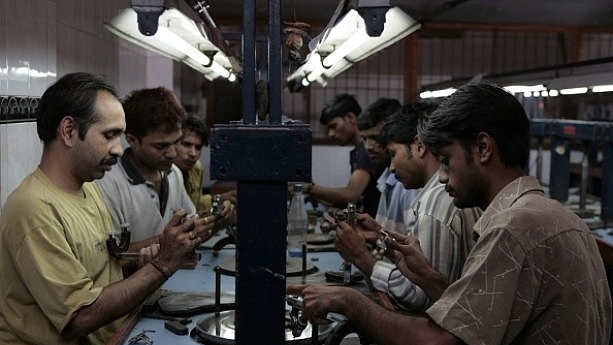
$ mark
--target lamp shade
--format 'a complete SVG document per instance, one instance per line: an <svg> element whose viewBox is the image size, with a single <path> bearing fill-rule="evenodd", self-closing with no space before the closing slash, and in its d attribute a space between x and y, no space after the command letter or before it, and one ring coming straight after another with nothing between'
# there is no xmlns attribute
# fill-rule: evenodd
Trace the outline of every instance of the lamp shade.
<svg viewBox="0 0 613 345"><path fill-rule="evenodd" d="M229 78L231 66L229 59L213 44L208 40L203 30L191 19L176 9L167 7L158 20L158 30L154 36L146 36L140 33L137 22L137 14L131 7L122 10L114 17L103 25L106 29L123 38L142 47L167 57L181 62L202 73L209 81L218 77Z"/></svg>
<svg viewBox="0 0 613 345"><path fill-rule="evenodd" d="M306 62L287 78L287 80L305 78L310 82L316 81L325 86L326 80L334 77L349 68L353 64L395 43L420 28L421 24L397 7L387 9L384 29L381 35L377 37L368 36L363 18L353 9L348 11L343 18L321 35L320 41L307 57Z"/></svg>

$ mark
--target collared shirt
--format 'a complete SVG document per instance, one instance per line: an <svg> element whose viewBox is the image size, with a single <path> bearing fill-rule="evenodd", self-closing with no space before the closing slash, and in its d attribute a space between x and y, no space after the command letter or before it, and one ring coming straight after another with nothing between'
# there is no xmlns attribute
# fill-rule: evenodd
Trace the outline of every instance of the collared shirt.
<svg viewBox="0 0 613 345"><path fill-rule="evenodd" d="M423 253L434 269L451 282L459 278L466 258L473 244L472 234L474 225L482 213L479 208L459 209L453 205L453 200L445 190L444 185L439 182L439 176L437 172L428 181L412 204L412 209L416 222L414 227L407 229L407 233L412 235L419 239ZM398 306L411 312L423 312L432 302L421 288L413 283L398 270L394 264L380 260L374 265L371 280L376 289L387 293Z"/></svg>
<svg viewBox="0 0 613 345"><path fill-rule="evenodd" d="M547 197L536 179L530 176L523 176L505 186L492 201L474 228L480 237L468 258L461 278L451 285L427 312L435 323L471 345L520 344L595 344L604 345L609 343L609 335L612 323L611 298L604 268L593 234L581 219L557 201Z"/></svg>
<svg viewBox="0 0 613 345"><path fill-rule="evenodd" d="M144 179L131 162L129 156L132 148L127 148L119 163L101 179L96 181L99 186L112 218L114 229L118 232L123 224L129 224L132 241L139 241L148 239L160 234L174 213L180 209L185 209L189 215L194 214L196 210L184 187L182 175L179 168L173 164L169 171L164 172L161 195L158 194L153 183Z"/></svg>
<svg viewBox="0 0 613 345"><path fill-rule="evenodd" d="M422 189L408 189L404 188L403 184L396 179L394 174L390 172L387 167L377 181L377 187L381 194L378 206L377 214L375 220L386 230L403 233L414 226L415 219L412 213L411 205L413 201Z"/></svg>

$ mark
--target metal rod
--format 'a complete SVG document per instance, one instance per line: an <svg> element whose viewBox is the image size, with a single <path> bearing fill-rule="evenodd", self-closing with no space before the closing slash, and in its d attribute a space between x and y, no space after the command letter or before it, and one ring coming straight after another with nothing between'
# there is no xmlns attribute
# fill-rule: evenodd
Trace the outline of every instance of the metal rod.
<svg viewBox="0 0 613 345"><path fill-rule="evenodd" d="M347 221L350 226L355 230L356 222L356 205L350 202L347 207ZM352 265L350 261L344 261L343 269L343 284L350 284L351 282L352 269Z"/></svg>
<svg viewBox="0 0 613 345"><path fill-rule="evenodd" d="M243 59L242 93L243 111L243 124L255 124L256 112L256 100L255 89L256 81L255 77L256 73L256 27L255 22L256 4L256 0L245 0L243 3L243 39L242 43Z"/></svg>
<svg viewBox="0 0 613 345"><path fill-rule="evenodd" d="M215 317L219 317L221 310L221 270L219 266L218 266L216 267L215 268Z"/></svg>
<svg viewBox="0 0 613 345"><path fill-rule="evenodd" d="M271 1L269 3L269 39L268 48L269 52L268 57L269 61L268 66L268 79L269 95L268 99L269 103L270 124L282 124L282 88L281 83L282 79L281 66L282 68L281 57L281 1Z"/></svg>

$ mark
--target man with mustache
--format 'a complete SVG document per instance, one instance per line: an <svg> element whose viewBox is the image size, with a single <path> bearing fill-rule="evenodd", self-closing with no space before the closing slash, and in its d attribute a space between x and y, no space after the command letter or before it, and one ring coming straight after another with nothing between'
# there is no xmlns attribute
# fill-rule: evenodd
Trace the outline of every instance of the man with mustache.
<svg viewBox="0 0 613 345"><path fill-rule="evenodd" d="M125 129L124 112L113 88L97 76L87 73L70 73L61 78L44 92L37 111L37 129L39 137L43 142L43 151L39 167L24 179L8 198L0 215L0 313L0 344L105 344L121 324L126 314L136 308L183 264L209 228L202 220L188 220L182 223L185 211L175 214L160 236L159 245L144 249L139 255L140 268L124 279L120 262L109 254L106 244L108 235L113 229L111 218L96 184L91 181L103 177L123 153L120 138Z"/></svg>
<svg viewBox="0 0 613 345"><path fill-rule="evenodd" d="M131 232L131 241L129 250L135 251L159 242L159 234L177 210L185 210L188 215L196 215L196 208L184 189L182 173L173 162L177 154L176 145L182 137L182 126L187 117L187 113L171 91L164 87L133 90L123 102L125 112L126 126L125 138L129 145L116 168L102 179L97 181L110 212L115 228L119 229L127 226ZM216 221L210 216L204 220L209 224ZM205 237L210 237L213 233L214 228L212 224L210 230ZM227 205L226 214L231 211L231 205Z"/></svg>

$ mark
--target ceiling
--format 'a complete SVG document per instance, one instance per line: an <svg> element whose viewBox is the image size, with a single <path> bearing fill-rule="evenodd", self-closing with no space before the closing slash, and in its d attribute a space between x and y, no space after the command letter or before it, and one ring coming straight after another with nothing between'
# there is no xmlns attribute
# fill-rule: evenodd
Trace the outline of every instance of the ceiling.
<svg viewBox="0 0 613 345"><path fill-rule="evenodd" d="M391 6L398 6L414 18L426 25L430 22L459 23L504 24L581 26L603 26L613 28L613 1L609 0L390 0ZM315 24L328 22L339 2L332 0L282 0L282 14L284 20L296 20ZM207 0L210 5L209 11L214 20L221 23L233 20L241 20L243 0ZM266 18L268 1L260 0L256 2L258 18Z"/></svg>

